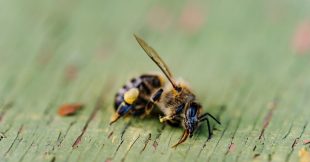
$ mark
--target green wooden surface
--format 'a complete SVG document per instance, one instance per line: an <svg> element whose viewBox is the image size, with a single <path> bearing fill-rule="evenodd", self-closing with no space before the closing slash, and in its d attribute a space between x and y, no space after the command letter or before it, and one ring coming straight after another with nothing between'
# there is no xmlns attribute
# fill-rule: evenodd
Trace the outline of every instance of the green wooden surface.
<svg viewBox="0 0 310 162"><path fill-rule="evenodd" d="M300 54L292 43L299 25L310 20L310 1L304 0L220 1L216 0L202 1L131 1L127 3L119 1L84 1L0 0L0 129L7 137L0 141L0 161L141 161L298 161L298 150L309 145L304 145L303 140L310 140L309 108L310 78L310 54L309 49ZM129 79L142 73L158 69L146 56L133 38L133 32L144 38L159 52L175 74L190 82L205 110L220 118L222 126L215 125L214 137L208 142L206 124L190 139L176 149L171 149L172 144L177 142L183 130L161 125L157 119L131 119L121 120L112 126L108 125L110 117L113 113L113 98L116 91ZM64 103L76 103L84 103L84 109L75 116L63 118L57 115L57 108ZM188 19L193 12L197 19Z"/></svg>

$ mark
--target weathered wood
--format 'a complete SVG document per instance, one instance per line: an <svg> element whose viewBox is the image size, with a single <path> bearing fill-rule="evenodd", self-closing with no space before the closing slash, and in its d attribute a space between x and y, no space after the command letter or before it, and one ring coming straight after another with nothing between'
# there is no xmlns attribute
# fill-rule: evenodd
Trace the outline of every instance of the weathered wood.
<svg viewBox="0 0 310 162"><path fill-rule="evenodd" d="M225 1L154 2L131 1L128 5L117 1L40 1L36 0L24 1L11 0L0 2L0 132L7 136L0 141L0 161L49 161L53 162L68 161L228 161L299 161L298 152L301 148L310 147L302 141L310 139L309 107L310 77L309 46L304 53L292 44L298 32L300 24L307 24L310 13L310 1ZM212 123L214 130L213 138L208 141L207 126L203 125L193 137L175 149L170 147L178 141L183 129L163 125L155 118L127 118L109 126L109 120L113 112L113 98L117 90L130 78L149 71L154 71L158 68L145 56L133 37L132 33L138 33L148 41L162 56L176 76L181 76L190 82L206 110L221 119L222 126ZM72 117L59 117L56 110L64 103L81 103L85 105L82 110ZM201 16L202 20L185 18L192 10L197 17ZM305 25L303 34L307 36L310 28Z"/></svg>

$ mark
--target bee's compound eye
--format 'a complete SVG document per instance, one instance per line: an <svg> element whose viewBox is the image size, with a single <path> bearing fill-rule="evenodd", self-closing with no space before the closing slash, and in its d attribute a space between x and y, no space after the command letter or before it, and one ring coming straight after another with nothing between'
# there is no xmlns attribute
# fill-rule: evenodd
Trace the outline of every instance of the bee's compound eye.
<svg viewBox="0 0 310 162"><path fill-rule="evenodd" d="M124 94L124 99L126 103L131 104L134 102L135 102L139 95L139 90L137 88L133 88L131 89Z"/></svg>

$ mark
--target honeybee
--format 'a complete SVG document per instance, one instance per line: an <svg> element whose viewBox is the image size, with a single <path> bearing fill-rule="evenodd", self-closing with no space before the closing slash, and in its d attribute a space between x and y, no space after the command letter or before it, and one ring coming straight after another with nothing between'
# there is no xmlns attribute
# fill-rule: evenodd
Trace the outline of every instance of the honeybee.
<svg viewBox="0 0 310 162"><path fill-rule="evenodd" d="M171 72L165 62L160 57L157 52L142 39L135 35L134 36L135 38L144 51L161 70L164 74L146 74L132 80L116 93L114 106L116 111L114 115L112 116L110 124L114 123L121 117L129 115L137 115L146 116L153 112L154 107L158 107L164 116L159 117L160 122L166 122L175 125L181 125L184 129L183 134L177 143L171 147L176 147L185 141L189 137L191 138L202 121L207 121L208 131L208 138L210 140L212 133L208 116L210 117L219 124L222 124L215 117L208 113L202 113L202 107L200 103L196 101L196 96L185 82L181 80L175 80ZM165 76L167 80L164 79Z"/></svg>

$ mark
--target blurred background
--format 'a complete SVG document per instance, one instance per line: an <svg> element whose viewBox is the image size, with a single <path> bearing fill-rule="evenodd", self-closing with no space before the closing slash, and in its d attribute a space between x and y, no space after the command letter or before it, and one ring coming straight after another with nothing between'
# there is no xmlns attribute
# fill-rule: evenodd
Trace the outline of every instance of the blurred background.
<svg viewBox="0 0 310 162"><path fill-rule="evenodd" d="M266 158L271 153L281 160L292 154L295 161L298 153L290 154L290 147L295 138L304 130L300 137L309 138L309 129L303 126L308 122L309 115L310 61L310 0L266 0L256 1L240 0L236 1L202 0L143 1L133 0L129 2L106 0L91 0L87 1L71 0L64 1L58 0L51 1L33 0L0 0L0 100L1 106L0 129L7 134L8 140L1 142L5 147L0 148L3 158L14 161L21 160L42 159L40 155L21 155L35 136L39 141L35 141L39 154L43 153L42 148L51 142L51 138L56 138L59 132L64 132L73 120L76 124L70 129L67 142L60 150L69 148L87 120L102 90L104 94L104 103L89 129L85 138L93 140L95 148L85 146L78 148L85 151L81 159L86 158L86 153L91 150L98 151L101 141L107 145L105 139L99 137L108 135L113 128L115 132L121 131L125 121L121 121L115 128L108 127L108 122L113 111L112 105L115 92L130 79L143 73L158 70L152 61L146 56L133 37L133 32L145 39L149 44L157 50L169 66L176 77L180 77L188 81L208 112L218 114L224 124L214 139L219 138L224 129L223 139L227 139L217 153L219 155L225 154L231 138L237 132L241 132L235 139L241 140L248 136L255 141L248 145L249 151L260 142L255 140L264 124L270 108L273 115L269 135L264 135L268 142L258 150ZM85 104L85 110L76 116L63 119L55 115L59 104L77 102ZM141 131L139 140L142 144L148 131L155 132L162 126L155 120L147 121L145 126L139 124L129 128L136 130L127 134L128 137L135 137L132 133ZM180 154L173 154L172 150L162 154L158 153L143 159L151 161L161 156L166 160L172 157L190 159L197 154L189 155L186 147ZM13 151L7 149L10 145L15 146L14 138L21 126L25 129L23 139L28 139ZM181 134L181 130L166 127L161 138L170 137L175 142ZM213 156L212 150L205 150L206 154L198 157L203 159L223 160L223 156ZM197 152L206 139L206 133L197 137L193 150ZM112 159L116 144L110 143L111 150L103 150L103 159ZM292 130L289 141L281 141L281 135ZM242 148L238 147L232 157L238 160ZM280 108L271 108L265 105L276 102ZM256 152L243 155L245 162ZM222 104L227 108L223 113L218 111ZM128 153L129 158L135 159L137 155ZM66 160L65 155L59 155L61 160ZM302 136L306 129L308 135ZM51 151L54 156L59 154ZM169 148L166 146L158 150ZM45 159L52 159L51 155ZM142 121L134 119L138 123Z"/></svg>
<svg viewBox="0 0 310 162"><path fill-rule="evenodd" d="M69 73L67 77L78 79L89 69L95 70L93 78L104 77L108 72L122 82L133 75L137 75L143 72L157 69L150 60L143 55L132 35L136 33L147 40L150 44L156 48L169 65L176 76L181 76L192 82L194 86L206 90L212 79L228 83L227 79L236 79L240 77L259 77L271 81L295 73L291 70L300 64L307 64L310 45L309 2L305 0L295 1L262 1L250 2L241 0L237 2L215 1L151 1L147 2L133 1L129 4L118 1L50 1L45 2L32 0L28 1L12 1L1 1L1 31L1 78L6 78L29 72L30 68L39 68L34 70L44 71L50 75L56 75L57 71L63 69Z"/></svg>

